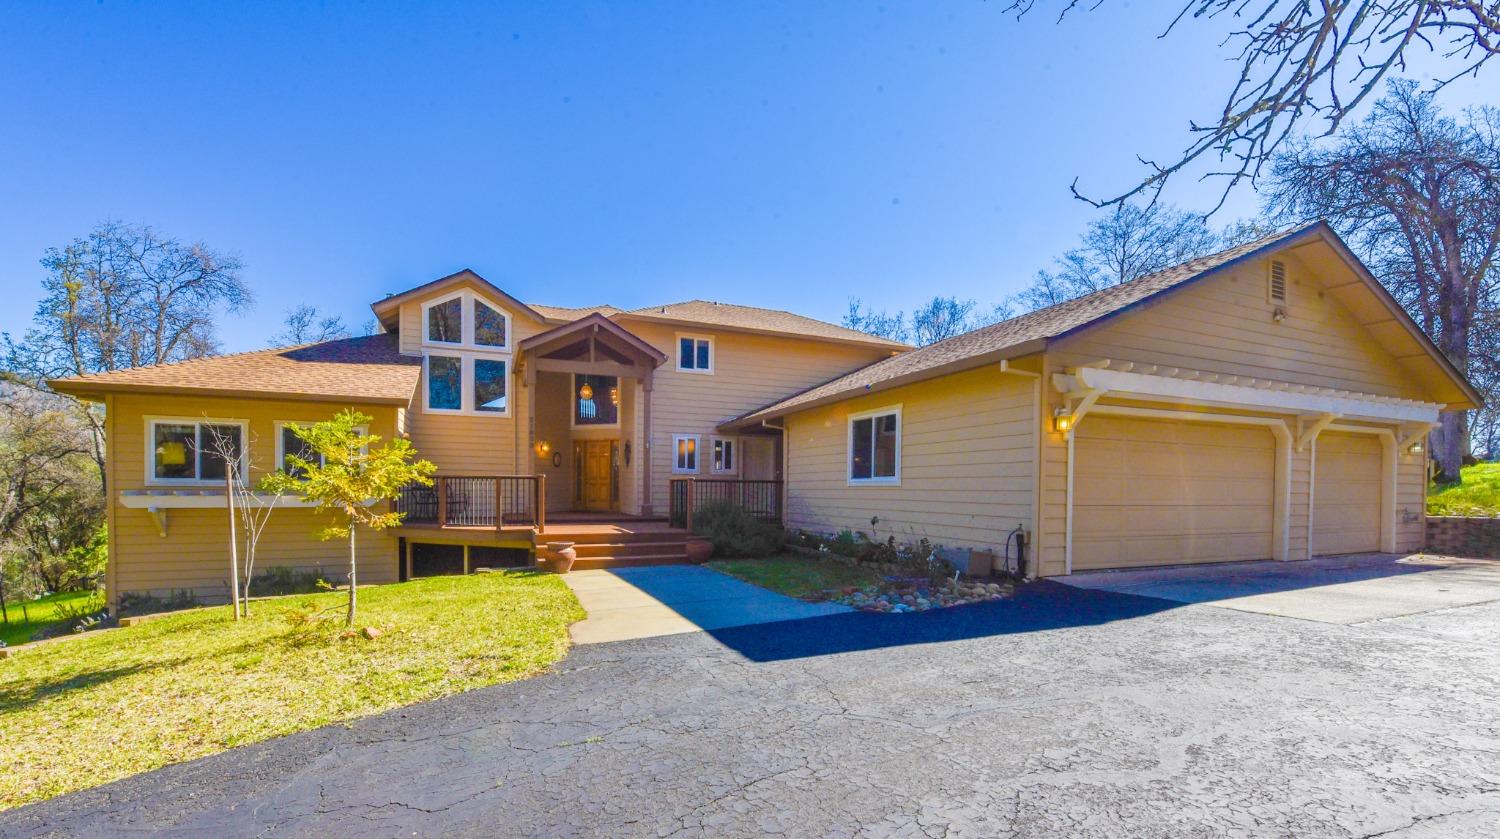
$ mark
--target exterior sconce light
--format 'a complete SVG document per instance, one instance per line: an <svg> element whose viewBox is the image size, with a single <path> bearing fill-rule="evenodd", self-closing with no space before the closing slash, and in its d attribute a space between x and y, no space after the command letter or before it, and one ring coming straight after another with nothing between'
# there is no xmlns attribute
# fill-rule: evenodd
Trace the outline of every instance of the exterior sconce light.
<svg viewBox="0 0 1500 839"><path fill-rule="evenodd" d="M1425 450L1423 439L1419 439L1413 443L1408 450L1411 454L1421 454Z"/></svg>
<svg viewBox="0 0 1500 839"><path fill-rule="evenodd" d="M1067 407L1057 407L1054 412L1054 430L1060 433L1065 433L1071 430L1074 424L1074 418L1072 413Z"/></svg>
<svg viewBox="0 0 1500 839"><path fill-rule="evenodd" d="M545 440L539 440L536 444L536 450L539 457L545 458L551 450L551 447L549 442Z"/></svg>

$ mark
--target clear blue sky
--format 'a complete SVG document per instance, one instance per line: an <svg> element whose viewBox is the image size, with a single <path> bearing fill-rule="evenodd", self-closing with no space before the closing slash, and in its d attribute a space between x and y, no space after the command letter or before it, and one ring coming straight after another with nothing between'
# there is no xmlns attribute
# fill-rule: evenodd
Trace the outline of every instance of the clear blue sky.
<svg viewBox="0 0 1500 839"><path fill-rule="evenodd" d="M241 256L259 302L252 313L222 323L226 350L254 349L279 329L284 310L304 301L331 308L357 329L377 299L467 265L528 302L633 306L700 297L779 308L837 321L854 295L878 307L907 308L936 292L995 301L1010 295L1072 242L1094 212L1067 193L1072 178L1101 193L1140 177L1134 154L1168 157L1183 142L1188 119L1211 116L1233 71L1219 46L1220 24L1191 24L1163 41L1155 38L1177 6L1113 0L1055 26L1052 8L1017 22L998 1L941 3L538 3L408 6L379 3L198 5L50 2L8 6L0 36L0 330L24 332L39 294L39 256L109 218L137 222ZM1207 208L1217 191L1183 180L1167 197L1186 207ZM1235 195L1222 220L1254 212L1254 195Z"/></svg>

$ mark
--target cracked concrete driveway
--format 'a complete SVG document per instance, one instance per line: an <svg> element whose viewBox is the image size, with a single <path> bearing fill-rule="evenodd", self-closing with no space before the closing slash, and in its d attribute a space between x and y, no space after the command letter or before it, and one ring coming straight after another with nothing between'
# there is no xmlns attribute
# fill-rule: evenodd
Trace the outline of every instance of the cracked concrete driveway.
<svg viewBox="0 0 1500 839"><path fill-rule="evenodd" d="M132 832L190 835L841 836L1179 836L1418 837L1495 835L1500 817L1500 605L1490 603L1365 625L1326 623L1045 583L1024 587L1014 600L911 615L852 614L582 647L551 674L245 748L0 815L0 834L116 835Z"/></svg>

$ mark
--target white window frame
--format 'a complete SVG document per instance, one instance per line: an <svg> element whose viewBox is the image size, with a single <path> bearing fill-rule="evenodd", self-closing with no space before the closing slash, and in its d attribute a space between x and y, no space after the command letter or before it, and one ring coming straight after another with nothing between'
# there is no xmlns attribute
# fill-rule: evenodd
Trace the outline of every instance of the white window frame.
<svg viewBox="0 0 1500 839"><path fill-rule="evenodd" d="M847 486L897 486L901 485L902 465L902 439L904 435L904 420L901 404L897 404L850 414L847 419L845 476ZM895 466L894 475L889 477L874 477L872 464L872 478L853 478L854 430L856 421L893 414L896 420L895 450L894 454ZM872 442L872 456L874 451Z"/></svg>
<svg viewBox="0 0 1500 839"><path fill-rule="evenodd" d="M423 354L422 400L424 413L440 415L457 415L502 418L511 418L515 391L514 382L514 365L510 353L478 353L470 351L451 350L447 351L434 350ZM433 356L460 359L461 395L460 408L433 408L430 401L430 361ZM475 362L480 360L503 362L506 366L506 406L504 411L480 410L476 406Z"/></svg>
<svg viewBox="0 0 1500 839"><path fill-rule="evenodd" d="M439 351L446 350L466 350L484 353L511 354L514 341L511 316L508 310L494 301L469 289L462 289L431 299L421 303L421 342L423 347L429 347ZM461 300L461 341L456 343L431 340L429 332L429 309L455 299ZM506 344L502 346L475 344L475 328L476 300L500 314L503 320Z"/></svg>
<svg viewBox="0 0 1500 839"><path fill-rule="evenodd" d="M276 442L274 467L275 471L286 471L283 429L288 426L305 427L313 425L318 421L302 420L298 421L290 420L278 420L273 423ZM359 425L355 429L360 435L368 435L368 425ZM363 446L361 451L367 451L369 447Z"/></svg>
<svg viewBox="0 0 1500 839"><path fill-rule="evenodd" d="M702 458L701 436L696 434L675 434L672 439L671 455L672 461L672 473L677 474L700 474ZM680 442L686 440L693 440L693 457L694 463L691 469L681 466L678 457Z"/></svg>
<svg viewBox="0 0 1500 839"><path fill-rule="evenodd" d="M615 375L616 387L620 392L621 404L616 407L616 420L612 423L577 423L577 402L579 385L577 381L579 376L588 375L610 375L608 374L595 374L573 373L570 382L572 389L569 396L570 430L587 429L619 429L624 411L624 390L621 377ZM607 393L603 396L607 399Z"/></svg>
<svg viewBox="0 0 1500 839"><path fill-rule="evenodd" d="M738 474L740 465L739 437L712 435L710 439L709 465L711 474L728 475ZM727 444L731 463L729 469L722 469L717 466L716 450L722 444Z"/></svg>
<svg viewBox="0 0 1500 839"><path fill-rule="evenodd" d="M678 372L708 375L713 375L716 367L716 349L714 337L709 335L686 333L677 333L673 346L675 361L675 368ZM681 344L684 339L706 342L708 346L709 362L707 368L687 367L682 366ZM695 342L694 347L694 359L696 363L697 346Z"/></svg>
<svg viewBox="0 0 1500 839"><path fill-rule="evenodd" d="M242 475L248 475L249 453L249 421L241 419L149 415L144 417L145 433L145 455L144 472L145 484L149 486L184 486L191 487L222 486L225 482L219 478L158 478L155 474L155 426L160 424L181 425L230 425L240 427L241 447L239 467ZM201 435L201 431L196 431L194 436Z"/></svg>

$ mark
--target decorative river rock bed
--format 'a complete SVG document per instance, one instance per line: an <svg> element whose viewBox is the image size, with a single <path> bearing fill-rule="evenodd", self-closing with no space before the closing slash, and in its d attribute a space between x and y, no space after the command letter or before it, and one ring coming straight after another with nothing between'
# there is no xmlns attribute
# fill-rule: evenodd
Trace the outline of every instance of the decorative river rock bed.
<svg viewBox="0 0 1500 839"><path fill-rule="evenodd" d="M1007 584L978 580L947 581L935 584L924 578L887 577L882 586L848 587L828 591L826 599L864 611L899 614L1001 599L1010 593L1011 589Z"/></svg>

